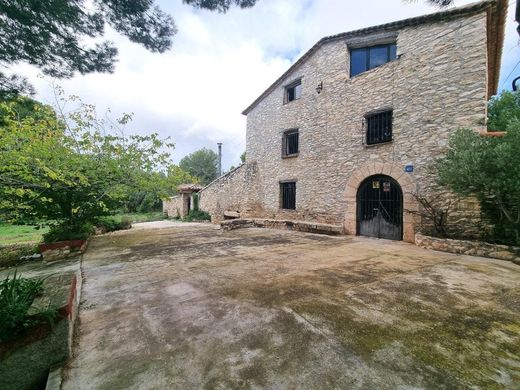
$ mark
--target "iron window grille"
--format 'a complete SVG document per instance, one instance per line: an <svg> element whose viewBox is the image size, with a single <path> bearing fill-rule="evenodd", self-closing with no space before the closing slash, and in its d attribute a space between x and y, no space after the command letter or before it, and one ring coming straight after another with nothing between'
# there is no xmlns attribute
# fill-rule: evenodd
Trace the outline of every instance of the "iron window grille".
<svg viewBox="0 0 520 390"><path fill-rule="evenodd" d="M365 117L366 129L366 144L371 145L388 142L392 141L392 121L393 111L391 110L369 114Z"/></svg>
<svg viewBox="0 0 520 390"><path fill-rule="evenodd" d="M296 182L280 182L280 198L281 208L284 209L292 210L296 209Z"/></svg>
<svg viewBox="0 0 520 390"><path fill-rule="evenodd" d="M301 79L298 80L286 86L285 89L284 103L287 103L301 98L302 88Z"/></svg>
<svg viewBox="0 0 520 390"><path fill-rule="evenodd" d="M283 136L282 145L282 157L289 157L298 155L299 151L299 129L293 129L284 132Z"/></svg>
<svg viewBox="0 0 520 390"><path fill-rule="evenodd" d="M397 57L397 48L395 43L388 44L352 49L350 51L350 77L352 77L389 62L395 60Z"/></svg>

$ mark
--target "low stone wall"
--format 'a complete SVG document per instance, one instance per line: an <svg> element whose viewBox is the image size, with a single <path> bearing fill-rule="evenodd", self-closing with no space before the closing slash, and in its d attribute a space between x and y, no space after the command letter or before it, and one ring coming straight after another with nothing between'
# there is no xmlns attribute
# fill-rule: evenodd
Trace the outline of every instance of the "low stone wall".
<svg viewBox="0 0 520 390"><path fill-rule="evenodd" d="M343 226L315 223L311 222L269 219L234 219L232 220L227 220L220 223L222 230L227 231L242 228L257 227L264 228L268 228L306 232L333 235L339 235L343 234Z"/></svg>
<svg viewBox="0 0 520 390"><path fill-rule="evenodd" d="M504 260L508 260L520 265L520 248L503 245L493 244L477 241L473 241L450 239L439 238L427 236L420 234L415 234L415 244L420 247L427 249L431 249L446 252L493 258Z"/></svg>
<svg viewBox="0 0 520 390"><path fill-rule="evenodd" d="M258 197L258 175L256 162L250 162L244 164L222 176L206 186L199 192L200 198L200 209L209 213L212 218L212 222L217 223L226 218L224 213L231 213L242 218L259 217L263 215L262 208L257 201Z"/></svg>
<svg viewBox="0 0 520 390"><path fill-rule="evenodd" d="M60 389L61 377L55 378L57 384L53 387L46 386L49 373L54 367L63 365L66 360L72 355L72 344L75 322L77 317L81 291L81 274L79 260L73 265L74 271L50 275L45 279L43 295L35 299L28 312L29 316L49 307L58 308L58 316L51 327L49 323L38 324L28 329L20 335L12 339L0 343L0 388L18 390L46 388Z"/></svg>
<svg viewBox="0 0 520 390"><path fill-rule="evenodd" d="M62 241L51 243L45 244L40 244L39 247L44 262L53 261L59 259L75 256L79 255L85 252L88 244L88 240L71 240L67 241Z"/></svg>
<svg viewBox="0 0 520 390"><path fill-rule="evenodd" d="M182 203L183 201L181 195L177 195L164 200L163 201L163 212L166 213L169 218L180 218L183 205Z"/></svg>

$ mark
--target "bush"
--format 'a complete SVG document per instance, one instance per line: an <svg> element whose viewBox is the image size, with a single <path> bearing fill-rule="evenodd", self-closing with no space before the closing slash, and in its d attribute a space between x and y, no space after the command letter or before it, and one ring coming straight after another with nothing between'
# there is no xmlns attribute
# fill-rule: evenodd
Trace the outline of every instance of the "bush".
<svg viewBox="0 0 520 390"><path fill-rule="evenodd" d="M130 229L132 226L131 219L124 217L120 219L120 220L114 217L104 217L98 219L95 224L97 228L98 228L104 233L113 231Z"/></svg>
<svg viewBox="0 0 520 390"><path fill-rule="evenodd" d="M94 231L94 226L90 223L84 223L78 226L68 225L62 225L52 226L49 231L49 232L43 235L43 241L46 243L61 241L76 240L86 240Z"/></svg>
<svg viewBox="0 0 520 390"><path fill-rule="evenodd" d="M0 281L0 341L4 341L20 333L25 329L40 322L45 318L52 321L56 314L56 310L45 311L32 316L28 316L28 311L35 298L42 293L44 278L32 279L22 278L20 274L17 277L16 270L12 278L8 275L3 281Z"/></svg>
<svg viewBox="0 0 520 390"><path fill-rule="evenodd" d="M199 211L191 210L188 215L189 216L184 217L183 221L198 221L211 220L211 218L210 214L204 211L198 210Z"/></svg>

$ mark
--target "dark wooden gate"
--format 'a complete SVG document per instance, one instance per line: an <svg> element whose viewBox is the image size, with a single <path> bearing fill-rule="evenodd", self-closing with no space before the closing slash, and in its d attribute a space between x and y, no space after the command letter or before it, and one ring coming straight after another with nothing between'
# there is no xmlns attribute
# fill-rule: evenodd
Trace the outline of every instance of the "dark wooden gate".
<svg viewBox="0 0 520 390"><path fill-rule="evenodd" d="M382 175L377 175L368 178L361 183L357 193L357 231L359 235L389 239L396 240L401 240L403 232L403 197L401 187L395 180L388 176Z"/></svg>

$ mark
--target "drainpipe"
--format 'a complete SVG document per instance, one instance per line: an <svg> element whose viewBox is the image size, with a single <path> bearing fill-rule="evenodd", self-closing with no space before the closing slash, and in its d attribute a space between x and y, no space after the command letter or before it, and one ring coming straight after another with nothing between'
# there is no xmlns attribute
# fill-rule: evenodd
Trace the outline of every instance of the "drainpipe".
<svg viewBox="0 0 520 390"><path fill-rule="evenodd" d="M219 178L222 174L222 143L217 143L218 147L218 176Z"/></svg>

